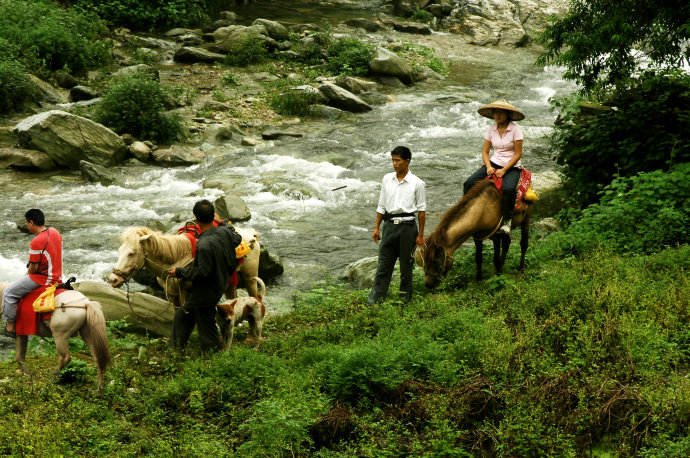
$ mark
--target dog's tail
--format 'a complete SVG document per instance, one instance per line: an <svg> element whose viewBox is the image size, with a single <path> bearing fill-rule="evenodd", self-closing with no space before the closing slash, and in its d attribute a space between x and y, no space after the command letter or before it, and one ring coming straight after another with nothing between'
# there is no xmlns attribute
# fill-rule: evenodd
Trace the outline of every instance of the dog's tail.
<svg viewBox="0 0 690 458"><path fill-rule="evenodd" d="M266 293L266 287L263 281L258 276L254 278L257 280L258 289L258 293L257 291L258 296L257 298L258 300L261 304L262 316L265 316L265 305L264 300Z"/></svg>

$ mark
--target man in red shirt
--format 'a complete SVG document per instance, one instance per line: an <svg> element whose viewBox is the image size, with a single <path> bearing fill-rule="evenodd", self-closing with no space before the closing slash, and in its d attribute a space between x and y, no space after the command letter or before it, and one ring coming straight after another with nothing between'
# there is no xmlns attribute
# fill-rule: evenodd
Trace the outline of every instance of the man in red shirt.
<svg viewBox="0 0 690 458"><path fill-rule="evenodd" d="M38 288L45 285L50 285L56 282L60 282L62 278L62 236L55 228L46 228L44 213L38 209L30 209L25 214L25 223L29 232L36 235L30 243L28 268L27 274L5 288L2 298L3 310L3 318L8 323L2 334L12 338L15 334L15 322L18 303L21 298Z"/></svg>

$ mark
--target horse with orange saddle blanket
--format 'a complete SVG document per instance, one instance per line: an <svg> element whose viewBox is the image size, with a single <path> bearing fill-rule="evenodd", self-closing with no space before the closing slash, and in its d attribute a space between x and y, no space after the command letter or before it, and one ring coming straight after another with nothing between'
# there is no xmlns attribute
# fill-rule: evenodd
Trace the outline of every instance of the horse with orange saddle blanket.
<svg viewBox="0 0 690 458"><path fill-rule="evenodd" d="M25 358L29 335L36 335L44 337L53 337L59 357L59 363L54 372L62 370L71 360L69 348L69 338L79 334L88 347L95 360L97 368L97 379L99 390L104 387L103 374L110 359L109 344L107 338L106 322L99 302L91 301L81 293L72 289L59 288L55 290L55 310L51 313L34 313L33 302L46 290L47 286L43 286L23 297L19 302L15 324L16 328L16 359L21 373L29 372L25 366ZM0 282L0 296L9 283Z"/></svg>

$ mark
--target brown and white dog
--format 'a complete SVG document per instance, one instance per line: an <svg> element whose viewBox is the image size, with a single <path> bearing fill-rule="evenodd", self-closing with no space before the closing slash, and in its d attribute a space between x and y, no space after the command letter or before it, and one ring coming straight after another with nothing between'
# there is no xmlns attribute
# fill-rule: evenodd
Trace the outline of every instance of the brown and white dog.
<svg viewBox="0 0 690 458"><path fill-rule="evenodd" d="M261 340L263 321L266 309L263 300L265 296L266 290L265 284L259 277L255 277L258 287L257 297L248 296L227 300L217 305L217 322L220 328L221 334L221 341L225 349L229 348L232 343L235 326L246 320L250 323L250 333L246 341L255 340L257 352Z"/></svg>

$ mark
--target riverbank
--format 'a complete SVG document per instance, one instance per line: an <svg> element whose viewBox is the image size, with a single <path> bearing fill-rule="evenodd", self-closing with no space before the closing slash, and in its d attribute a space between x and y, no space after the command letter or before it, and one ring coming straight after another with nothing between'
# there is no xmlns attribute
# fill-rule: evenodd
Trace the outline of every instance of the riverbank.
<svg viewBox="0 0 690 458"><path fill-rule="evenodd" d="M34 376L16 377L13 362L0 363L0 414L5 419L0 451L3 455L107 455L330 456L410 456L443 455L466 456L579 456L587 454L682 456L688 449L688 425L687 305L690 301L690 250L685 246L648 256L626 255L593 246L574 256L558 238L537 234L530 250L525 274L516 275L517 251L510 253L505 275L474 283L471 257L461 258L436 295L419 289L409 307L389 301L379 307L365 308L367 291L348 291L332 285L302 293L289 313L266 320L260 352L244 342L246 326L236 332L237 343L229 352L199 356L193 348L185 355L169 354L164 339L151 339L126 333L122 322L109 323L113 363L107 373L104 393L92 394L94 367L80 340L72 339L75 358L63 383L51 383L49 369L57 362L48 344L32 349L27 363L39 371Z"/></svg>

